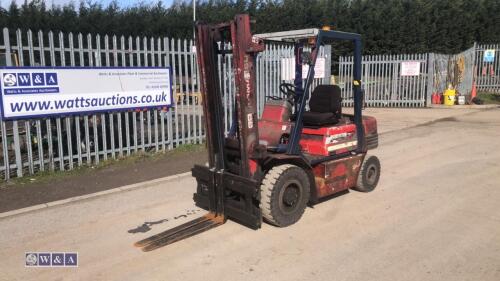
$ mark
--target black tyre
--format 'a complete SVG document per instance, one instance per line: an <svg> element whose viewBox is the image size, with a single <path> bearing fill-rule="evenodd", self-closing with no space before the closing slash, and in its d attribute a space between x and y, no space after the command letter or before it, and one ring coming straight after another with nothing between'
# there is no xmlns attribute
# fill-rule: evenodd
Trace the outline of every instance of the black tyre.
<svg viewBox="0 0 500 281"><path fill-rule="evenodd" d="M357 185L352 189L362 192L369 192L375 189L378 183L380 176L381 167L379 159L375 156L371 156L367 155L360 169L359 175L357 181Z"/></svg>
<svg viewBox="0 0 500 281"><path fill-rule="evenodd" d="M310 195L310 185L307 173L303 169L293 165L287 164L274 167L267 173L261 184L261 201L260 206L263 217L267 222L280 227L284 227L293 224L299 220L304 212Z"/></svg>

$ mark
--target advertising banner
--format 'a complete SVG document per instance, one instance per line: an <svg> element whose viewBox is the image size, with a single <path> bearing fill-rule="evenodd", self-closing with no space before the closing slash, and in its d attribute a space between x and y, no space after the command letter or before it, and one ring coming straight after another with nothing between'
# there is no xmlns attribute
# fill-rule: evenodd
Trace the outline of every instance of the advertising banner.
<svg viewBox="0 0 500 281"><path fill-rule="evenodd" d="M172 98L171 75L169 68L140 67L134 68L118 68L100 67L96 68L42 67L17 68L0 68L1 113L3 119L12 119L35 118L49 116L74 115L86 113L109 112L130 109L139 109L168 107L172 106Z"/></svg>

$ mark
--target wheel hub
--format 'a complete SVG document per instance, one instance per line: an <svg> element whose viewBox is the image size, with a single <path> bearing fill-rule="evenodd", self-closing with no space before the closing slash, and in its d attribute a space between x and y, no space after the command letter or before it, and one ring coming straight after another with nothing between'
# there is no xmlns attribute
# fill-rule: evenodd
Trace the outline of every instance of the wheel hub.
<svg viewBox="0 0 500 281"><path fill-rule="evenodd" d="M376 180L377 176L377 169L376 165L372 164L367 169L367 171L366 178L369 184L374 184Z"/></svg>
<svg viewBox="0 0 500 281"><path fill-rule="evenodd" d="M292 183L287 184L284 189L281 196L280 205L282 211L286 213L290 213L294 211L297 207L298 206L300 201L301 195L300 187L294 182L290 182Z"/></svg>
<svg viewBox="0 0 500 281"><path fill-rule="evenodd" d="M299 196L298 188L294 185L291 185L286 188L283 198L283 202L288 206L293 206L297 203Z"/></svg>

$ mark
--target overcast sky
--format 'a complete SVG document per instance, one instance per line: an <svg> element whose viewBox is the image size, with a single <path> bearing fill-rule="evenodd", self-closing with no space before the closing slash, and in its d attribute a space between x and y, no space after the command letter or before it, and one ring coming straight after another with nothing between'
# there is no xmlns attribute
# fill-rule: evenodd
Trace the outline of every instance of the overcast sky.
<svg viewBox="0 0 500 281"><path fill-rule="evenodd" d="M123 7L133 6L133 5L141 2L148 3L155 3L159 1L157 0L145 0L141 1L125 0L118 0L118 3ZM80 2L80 0L45 0L45 1L49 7L53 4L58 5L63 5L71 2L75 3L77 7ZM12 1L13 0L0 0L1 6L4 7L8 7ZM109 4L112 0L97 0L97 2L99 2L105 5ZM174 0L160 0L167 6L169 6L173 1ZM15 1L18 5L22 5L23 4L25 0L15 0Z"/></svg>

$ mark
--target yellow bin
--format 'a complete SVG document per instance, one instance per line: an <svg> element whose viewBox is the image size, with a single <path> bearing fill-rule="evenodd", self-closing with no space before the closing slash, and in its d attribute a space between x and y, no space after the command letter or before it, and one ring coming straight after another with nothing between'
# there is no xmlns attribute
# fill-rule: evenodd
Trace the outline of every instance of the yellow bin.
<svg viewBox="0 0 500 281"><path fill-rule="evenodd" d="M444 101L444 105L451 106L452 106L455 104L456 90L452 89L448 89L443 93Z"/></svg>

